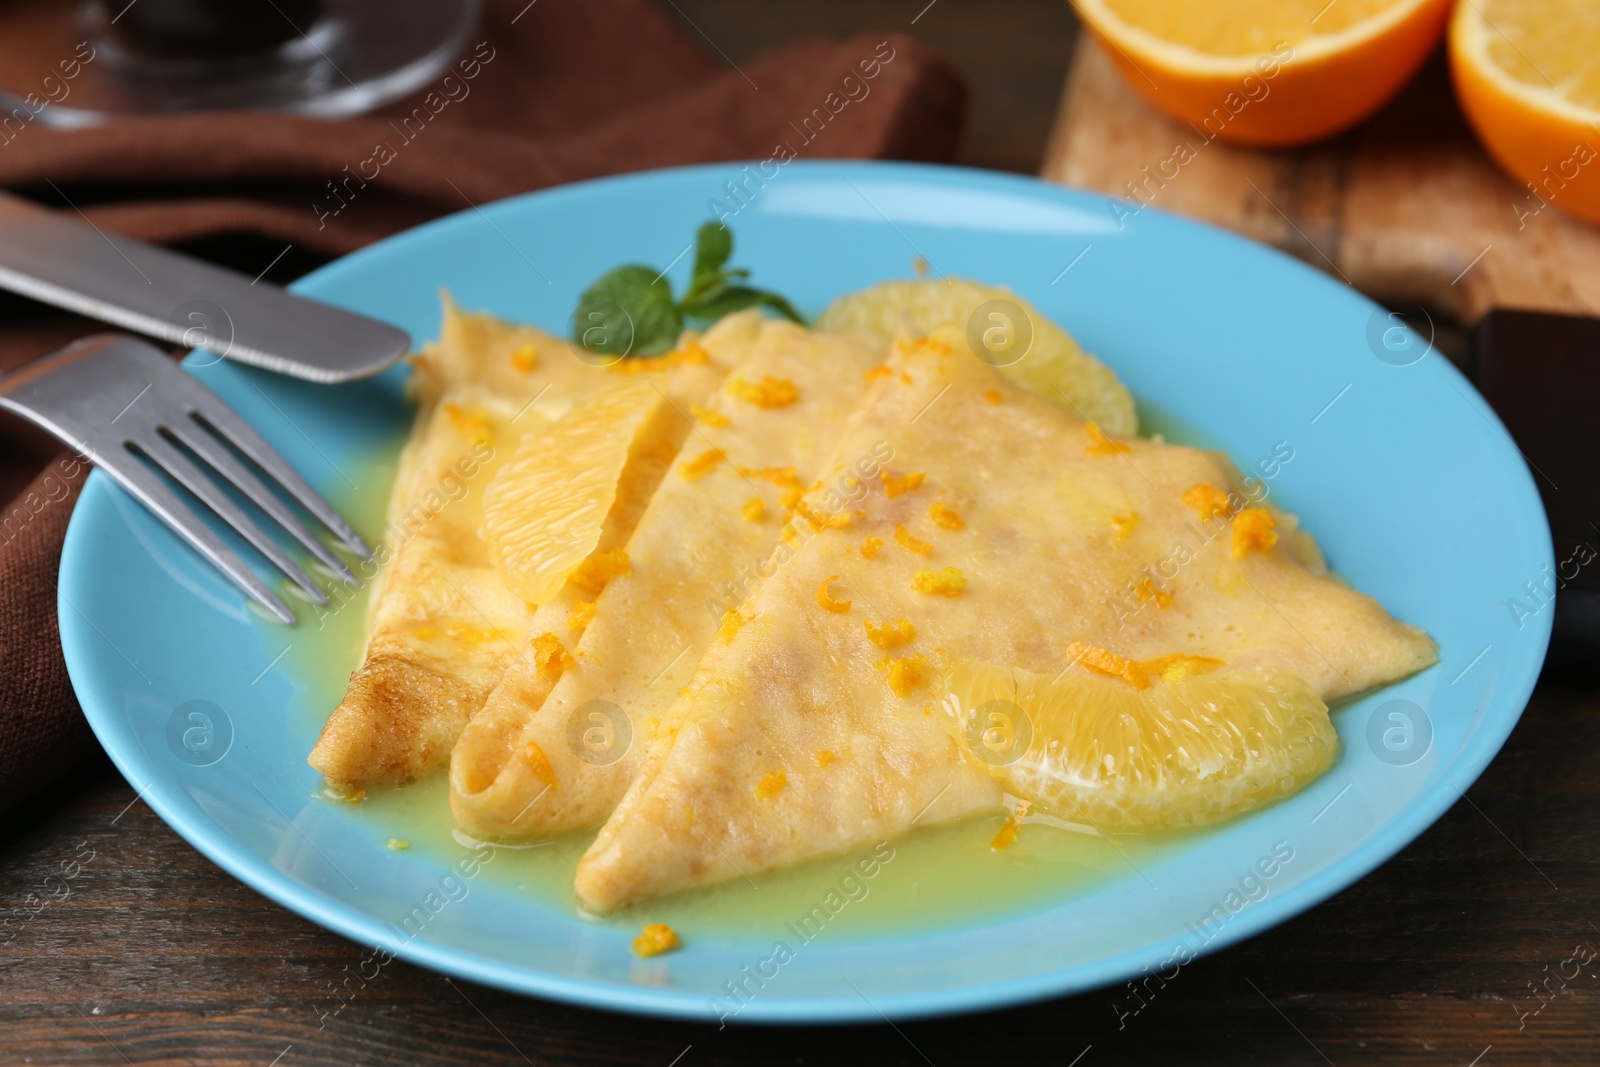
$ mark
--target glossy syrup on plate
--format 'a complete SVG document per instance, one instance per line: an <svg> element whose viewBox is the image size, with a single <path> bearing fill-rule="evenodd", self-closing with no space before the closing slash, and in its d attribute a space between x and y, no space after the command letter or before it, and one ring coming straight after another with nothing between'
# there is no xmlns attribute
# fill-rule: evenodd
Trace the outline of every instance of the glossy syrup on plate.
<svg viewBox="0 0 1600 1067"><path fill-rule="evenodd" d="M632 928L648 922L668 922L688 941L781 937L789 927L803 935L805 918L824 908L829 939L894 936L934 929L949 931L1036 911L1115 881L1142 878L1142 869L1195 833L1111 839L1037 822L1026 823L1009 846L998 851L990 845L1008 816L997 812L928 828L848 854L823 858L773 872L751 872L723 883L632 906L609 919ZM303 611L281 666L295 685L294 728L307 754L360 659L370 581L351 593L340 591L325 611ZM399 844L446 867L467 854L476 842L455 827L449 811L447 774L442 771L410 785L369 790L356 805L323 794L320 801L363 826L375 842ZM483 867L485 887L570 913L582 913L572 883L575 867L597 832L589 829L530 844L495 846L495 859ZM334 505L365 535L379 534L400 441L377 450L350 475L357 488L335 496ZM1165 412L1141 405L1144 432L1205 447L1202 433Z"/></svg>

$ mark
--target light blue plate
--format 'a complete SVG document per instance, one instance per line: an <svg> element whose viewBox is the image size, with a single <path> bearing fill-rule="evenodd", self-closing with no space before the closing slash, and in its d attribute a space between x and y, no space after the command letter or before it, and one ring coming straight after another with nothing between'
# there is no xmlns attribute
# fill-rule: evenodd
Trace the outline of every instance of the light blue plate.
<svg viewBox="0 0 1600 1067"><path fill-rule="evenodd" d="M537 193L437 221L348 257L300 281L297 290L398 324L420 339L436 335L441 286L469 305L564 333L579 290L620 262L671 263L720 200L737 235L735 262L812 313L843 292L906 275L919 254L939 272L1008 284L1066 326L1154 409L1174 413L1249 470L1276 448L1294 450L1270 487L1321 541L1334 568L1439 641L1440 665L1334 713L1345 751L1337 767L1298 796L1204 835L1116 878L1049 904L917 934L859 932L806 945L746 1006L739 1021L850 1021L971 1010L1062 994L1177 965L1187 951L1232 943L1285 920L1350 885L1404 847L1454 803L1500 748L1531 692L1548 643L1552 611L1533 595L1554 565L1549 532L1531 476L1494 414L1447 361L1356 292L1288 257L1220 231L1150 210L1113 212L1107 199L1013 176L911 165L793 162L733 200L725 183L750 173L733 164L633 175ZM362 944L395 947L409 961L490 985L587 1005L712 1020L707 1000L771 952L772 938L706 940L644 965L629 952L630 924L601 925L482 880L402 945L391 923L440 889L438 858L389 850L373 825L313 795L321 783L305 762L322 710L295 706L304 690L269 661L286 636L245 608L241 596L96 472L72 517L61 570L59 609L65 655L80 701L99 739L146 803L210 859L275 901ZM189 367L233 405L324 493L346 499L366 457L405 425L398 371L355 386L320 387L191 356ZM227 757L201 767L178 740L195 699L226 709ZM1267 879L1251 873L1275 845L1294 854ZM681 287L690 263L683 256L669 273Z"/></svg>

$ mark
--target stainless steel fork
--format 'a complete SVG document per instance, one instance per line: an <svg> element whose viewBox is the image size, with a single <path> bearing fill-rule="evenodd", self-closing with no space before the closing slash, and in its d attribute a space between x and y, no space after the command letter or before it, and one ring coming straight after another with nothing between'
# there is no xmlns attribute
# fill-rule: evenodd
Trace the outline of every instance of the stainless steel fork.
<svg viewBox="0 0 1600 1067"><path fill-rule="evenodd" d="M327 594L224 490L211 474L232 485L346 584L360 584L353 573L239 457L248 458L330 530L345 547L365 560L373 554L366 542L236 412L154 346L121 334L101 334L86 338L0 378L0 406L41 426L97 465L275 617L292 626L297 619L286 603L196 515L156 469L164 472L197 498L288 577L314 603L327 604Z"/></svg>

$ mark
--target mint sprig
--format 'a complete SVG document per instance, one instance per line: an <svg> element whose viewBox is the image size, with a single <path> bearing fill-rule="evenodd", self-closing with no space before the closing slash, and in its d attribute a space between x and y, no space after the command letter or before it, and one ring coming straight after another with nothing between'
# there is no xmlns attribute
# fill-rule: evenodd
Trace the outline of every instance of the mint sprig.
<svg viewBox="0 0 1600 1067"><path fill-rule="evenodd" d="M712 321L734 312L759 305L802 325L805 319L781 295L744 284L749 276L749 270L725 268L734 247L731 231L720 222L708 222L698 229L691 280L681 300L674 300L671 286L658 270L642 265L625 265L607 272L583 292L574 313L573 340L593 352L606 355L651 357L672 348L687 321Z"/></svg>

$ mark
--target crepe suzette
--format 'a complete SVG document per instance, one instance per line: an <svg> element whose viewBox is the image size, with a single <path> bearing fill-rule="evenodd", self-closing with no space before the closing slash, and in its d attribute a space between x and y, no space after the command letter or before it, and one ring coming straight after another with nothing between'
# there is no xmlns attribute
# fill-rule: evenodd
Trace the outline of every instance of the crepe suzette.
<svg viewBox="0 0 1600 1067"><path fill-rule="evenodd" d="M698 409L695 426L626 543L618 573L602 588L573 586L538 611L528 644L461 736L451 760L451 805L457 821L470 832L499 838L536 836L596 824L610 813L633 777L650 736L733 609L787 556L800 528L812 533L799 498L820 478L871 376L881 375L886 346L871 339L813 333L790 322L750 318L760 335L714 397ZM884 452L856 456L836 480L848 479L856 493L878 475Z"/></svg>
<svg viewBox="0 0 1600 1067"><path fill-rule="evenodd" d="M1282 512L1230 498L1231 465L1219 454L1112 435L1018 388L971 355L960 332L943 331L900 347L895 373L880 380L836 453L848 458L888 441L895 458L843 523L828 523L759 588L708 651L652 741L636 779L578 866L576 888L585 906L605 912L630 902L848 850L1000 804L1003 778L961 750L938 705L947 694L943 674L977 662L1052 677L1066 671L1115 674L1119 665L1193 662L1241 672L1263 667L1290 674L1326 700L1395 680L1434 662L1434 645L1422 631L1392 620L1375 601L1326 576L1315 547ZM817 490L800 503L818 512L827 490Z"/></svg>
<svg viewBox="0 0 1600 1067"><path fill-rule="evenodd" d="M733 324L698 340L691 334L668 355L610 365L543 331L461 311L446 299L439 342L415 358L410 392L419 404L414 428L402 452L388 510L387 543L377 557L382 566L370 601L365 652L342 701L330 716L308 761L336 791L352 792L380 782L407 781L443 766L460 732L522 647L536 607L528 594L539 587L539 576L525 573L515 552L483 537L499 496L499 527L533 540L557 518L576 524L579 539L603 553L625 540L690 425L681 412L713 389L752 335ZM608 477L587 479L585 500L539 501L523 516L516 515L516 468L547 449L562 427L623 442Z"/></svg>

